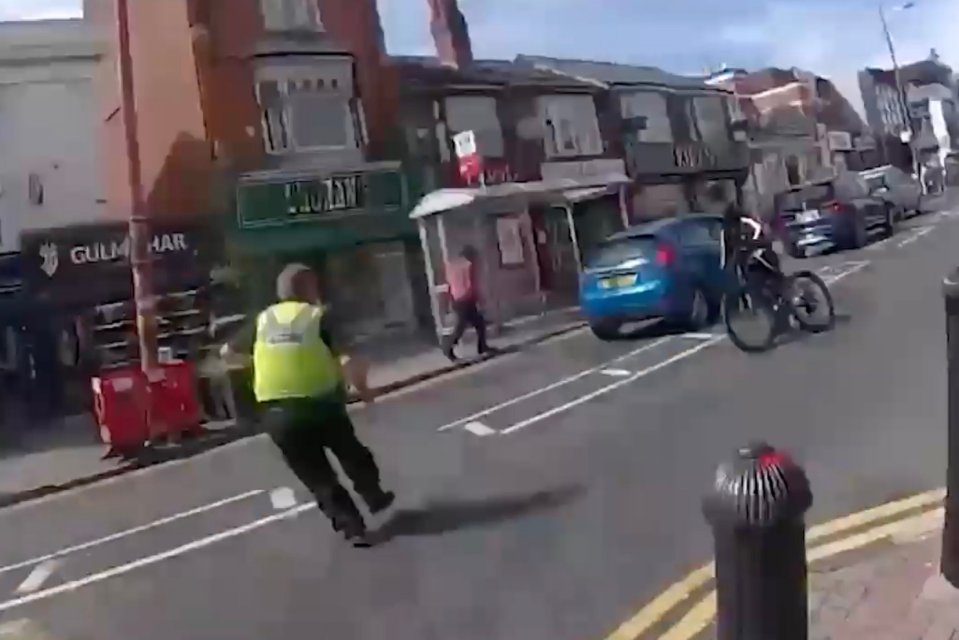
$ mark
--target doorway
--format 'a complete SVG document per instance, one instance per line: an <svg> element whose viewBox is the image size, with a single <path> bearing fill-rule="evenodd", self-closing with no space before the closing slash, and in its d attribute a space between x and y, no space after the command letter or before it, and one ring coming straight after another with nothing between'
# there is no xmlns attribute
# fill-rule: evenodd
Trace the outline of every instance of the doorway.
<svg viewBox="0 0 959 640"><path fill-rule="evenodd" d="M578 266L572 234L566 210L558 207L530 209L530 214L535 242L537 262L540 274L540 286L547 295L548 302L559 304L570 304L576 300L578 285Z"/></svg>

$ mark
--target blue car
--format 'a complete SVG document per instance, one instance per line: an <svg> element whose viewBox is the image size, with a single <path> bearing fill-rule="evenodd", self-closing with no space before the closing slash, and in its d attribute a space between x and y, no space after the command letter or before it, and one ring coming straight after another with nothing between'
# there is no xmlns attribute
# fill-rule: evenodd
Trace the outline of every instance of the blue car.
<svg viewBox="0 0 959 640"><path fill-rule="evenodd" d="M580 284L580 301L582 309L594 334L602 340L611 340L619 336L621 327L624 323L660 318L671 324L690 330L700 329L713 321L719 313L725 281L721 261L722 217L709 214L686 214L680 217L669 218L633 227L611 236L597 246L587 258Z"/></svg>

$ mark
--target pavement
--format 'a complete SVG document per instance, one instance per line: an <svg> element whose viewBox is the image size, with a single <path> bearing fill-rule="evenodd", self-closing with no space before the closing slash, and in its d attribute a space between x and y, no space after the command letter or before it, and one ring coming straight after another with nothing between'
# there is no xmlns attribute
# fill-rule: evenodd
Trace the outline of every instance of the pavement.
<svg viewBox="0 0 959 640"><path fill-rule="evenodd" d="M888 542L838 566L813 568L810 575L810 640L816 640L951 640L959 637L959 592L940 575L939 567L941 544L942 513L940 509L924 522L917 522Z"/></svg>
<svg viewBox="0 0 959 640"><path fill-rule="evenodd" d="M716 465L744 443L759 437L792 452L808 471L816 498L809 519L815 525L941 486L945 476L945 377L942 278L954 265L959 223L949 210L910 220L893 239L857 252L840 253L797 263L820 271L831 283L841 319L833 333L790 338L766 355L741 354L716 330L693 334L673 334L648 328L620 341L602 343L585 330L570 331L525 349L400 390L353 414L360 434L377 454L386 483L401 496L394 511L372 521L381 544L369 550L355 550L336 538L264 438L250 438L189 458L0 510L0 623L56 639L228 639L261 637L312 638L319 634L352 639L565 640L616 638L621 625L672 582L711 557L711 541L699 507ZM669 633L667 621L656 618L649 631Z"/></svg>

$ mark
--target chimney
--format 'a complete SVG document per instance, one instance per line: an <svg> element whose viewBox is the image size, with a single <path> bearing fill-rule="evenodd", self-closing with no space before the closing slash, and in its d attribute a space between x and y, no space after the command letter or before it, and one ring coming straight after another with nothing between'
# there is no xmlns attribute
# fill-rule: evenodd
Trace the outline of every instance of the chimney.
<svg viewBox="0 0 959 640"><path fill-rule="evenodd" d="M473 60L472 48L466 20L459 8L457 0L428 0L431 12L430 26L436 49L438 59L442 64L455 68L460 68L472 64Z"/></svg>

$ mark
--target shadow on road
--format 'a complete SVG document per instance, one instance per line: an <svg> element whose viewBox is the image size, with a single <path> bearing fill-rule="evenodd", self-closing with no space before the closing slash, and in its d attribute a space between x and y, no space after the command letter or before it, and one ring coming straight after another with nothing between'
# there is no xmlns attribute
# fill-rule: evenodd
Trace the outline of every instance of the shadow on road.
<svg viewBox="0 0 959 640"><path fill-rule="evenodd" d="M384 542L396 537L438 535L468 527L499 522L516 518L531 512L557 508L573 501L585 492L582 486L573 486L518 496L511 496L465 501L434 501L415 509L400 509L374 533L378 542Z"/></svg>

